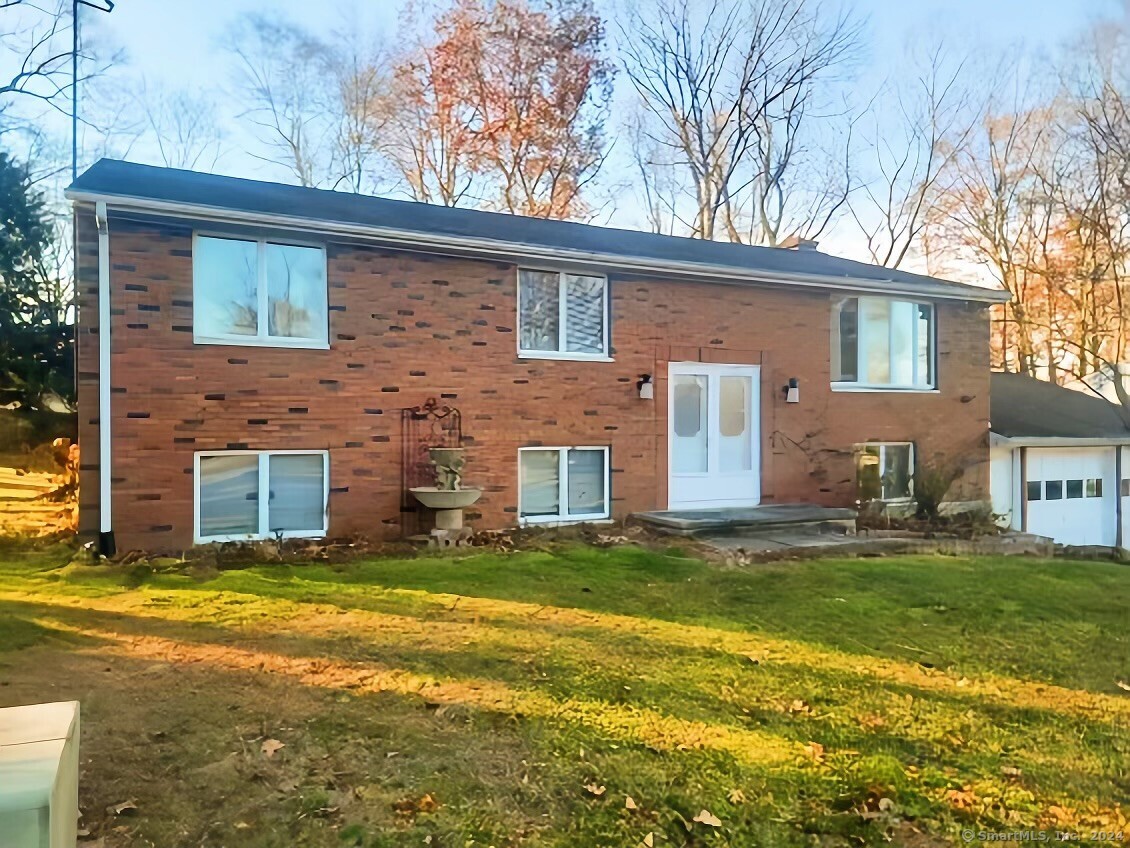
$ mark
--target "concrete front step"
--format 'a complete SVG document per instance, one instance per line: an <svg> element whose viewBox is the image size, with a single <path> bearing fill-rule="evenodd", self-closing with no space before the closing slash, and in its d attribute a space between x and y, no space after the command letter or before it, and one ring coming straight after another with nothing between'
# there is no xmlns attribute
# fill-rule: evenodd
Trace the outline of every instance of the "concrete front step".
<svg viewBox="0 0 1130 848"><path fill-rule="evenodd" d="M644 524L676 535L695 536L741 535L746 536L772 535L783 531L796 532L851 534L855 532L856 510L848 508L832 508L806 504L773 504L754 507L689 510L668 510L634 514L634 518Z"/></svg>

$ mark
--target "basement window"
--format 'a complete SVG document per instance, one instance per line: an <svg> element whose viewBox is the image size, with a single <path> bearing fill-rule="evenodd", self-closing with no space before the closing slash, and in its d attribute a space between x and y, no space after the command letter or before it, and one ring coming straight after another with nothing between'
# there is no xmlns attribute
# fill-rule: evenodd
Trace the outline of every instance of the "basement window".
<svg viewBox="0 0 1130 848"><path fill-rule="evenodd" d="M840 390L930 390L936 387L935 360L935 313L932 304L893 300L880 297L847 297L834 301L831 322L831 379L833 388Z"/></svg>
<svg viewBox="0 0 1130 848"><path fill-rule="evenodd" d="M259 540L277 538L320 538L328 532L329 457L327 451L225 451L196 453L194 462L195 524L195 540L199 543Z"/></svg>
<svg viewBox="0 0 1130 848"><path fill-rule="evenodd" d="M871 501L905 501L911 499L913 488L913 445L909 443L871 443L856 446L856 464L858 499L861 503Z"/></svg>
<svg viewBox="0 0 1130 848"><path fill-rule="evenodd" d="M327 263L324 247L263 240L251 240L196 234L193 240L193 286L194 342L205 344L227 344L317 348L328 348Z"/></svg>
<svg viewBox="0 0 1130 848"><path fill-rule="evenodd" d="M539 447L519 449L519 512L522 523L554 523L602 520L610 516L608 447Z"/></svg>
<svg viewBox="0 0 1130 848"><path fill-rule="evenodd" d="M519 327L519 355L534 358L585 359L608 359L607 281L604 277L543 270L520 269L518 273Z"/></svg>

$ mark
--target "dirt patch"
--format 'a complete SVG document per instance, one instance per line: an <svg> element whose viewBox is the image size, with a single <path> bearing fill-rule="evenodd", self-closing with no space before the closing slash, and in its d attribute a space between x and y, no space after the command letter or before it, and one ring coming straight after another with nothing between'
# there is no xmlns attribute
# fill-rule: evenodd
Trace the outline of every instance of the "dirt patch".
<svg viewBox="0 0 1130 848"><path fill-rule="evenodd" d="M403 816L396 806L407 798L432 797L435 811L457 799L452 773L458 781L487 779L501 769L500 763L533 759L502 726L485 735L462 731L466 718L428 708L424 700L379 694L360 699L337 689L313 686L267 671L222 667L208 662L184 663L105 652L95 639L87 639L82 650L64 654L47 645L4 656L0 664L0 704L73 699L82 701L80 800L82 847L294 845L423 844L434 815ZM515 808L513 826L517 829L535 826ZM392 842L369 842L377 832L387 833Z"/></svg>

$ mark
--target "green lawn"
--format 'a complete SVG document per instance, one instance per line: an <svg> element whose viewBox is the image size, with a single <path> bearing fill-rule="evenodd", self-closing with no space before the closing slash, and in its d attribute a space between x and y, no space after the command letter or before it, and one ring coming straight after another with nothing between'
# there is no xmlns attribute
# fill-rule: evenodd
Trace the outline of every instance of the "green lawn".
<svg viewBox="0 0 1130 848"><path fill-rule="evenodd" d="M71 697L84 701L84 826L106 845L530 846L962 844L961 830L1130 830L1130 566L1093 562L918 557L789 563L728 570L672 551L574 546L548 552L376 560L340 565L270 565L219 573L152 573L144 567L65 566L67 550L0 553L0 705ZM138 808L119 816L105 809L125 800Z"/></svg>

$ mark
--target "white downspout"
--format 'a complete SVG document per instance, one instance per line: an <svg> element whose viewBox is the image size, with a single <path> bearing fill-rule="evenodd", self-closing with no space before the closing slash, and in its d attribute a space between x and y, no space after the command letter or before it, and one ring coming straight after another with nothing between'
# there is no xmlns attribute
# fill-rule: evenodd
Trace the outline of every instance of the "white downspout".
<svg viewBox="0 0 1130 848"><path fill-rule="evenodd" d="M110 534L112 530L111 495L112 460L111 446L111 331L109 235L106 202L100 201L94 206L98 235L98 304L99 326L98 340L99 348L99 427L100 545L103 553L114 553L106 550L107 545L113 547Z"/></svg>

